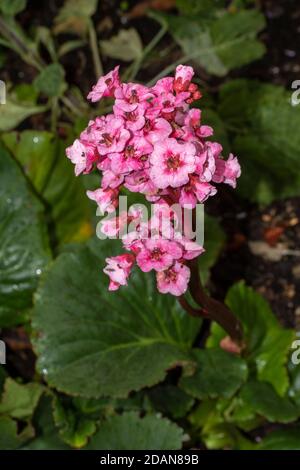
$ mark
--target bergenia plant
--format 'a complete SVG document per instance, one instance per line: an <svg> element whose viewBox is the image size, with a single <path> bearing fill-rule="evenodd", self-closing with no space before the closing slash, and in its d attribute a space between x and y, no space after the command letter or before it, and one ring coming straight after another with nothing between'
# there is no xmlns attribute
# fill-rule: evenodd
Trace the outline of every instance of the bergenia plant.
<svg viewBox="0 0 300 470"><path fill-rule="evenodd" d="M191 107L192 103L202 97L196 84L192 82L194 72L192 67L180 65L176 68L175 77L164 77L151 87L135 83L121 83L118 67L98 80L87 97L94 103L106 97L114 99L112 113L95 118L67 150L67 156L75 164L75 174L88 173L97 168L102 175L100 187L94 191L87 191L88 197L97 202L102 214L114 212L118 205L120 191L124 189L134 193L142 193L155 207L150 220L142 218L142 211L134 207L112 218L103 221L102 230L108 236L120 235L126 253L107 259L107 266L103 269L110 279L109 288L112 292L127 284L133 265L137 265L144 272L155 271L158 291L178 296L182 306L192 315L205 315L219 322L234 340L241 340L241 326L230 311L221 303L208 297L201 285L197 259L205 250L195 239L192 227L181 235L176 228L183 222L174 207L179 207L195 215L195 207L217 193L217 184L224 183L234 187L241 172L237 157L230 154L226 160L222 155L222 145L207 139L213 135L213 130L210 126L202 125L200 109ZM200 309L192 307L184 295L188 289ZM134 229L122 235L122 228L129 223L133 224Z"/></svg>

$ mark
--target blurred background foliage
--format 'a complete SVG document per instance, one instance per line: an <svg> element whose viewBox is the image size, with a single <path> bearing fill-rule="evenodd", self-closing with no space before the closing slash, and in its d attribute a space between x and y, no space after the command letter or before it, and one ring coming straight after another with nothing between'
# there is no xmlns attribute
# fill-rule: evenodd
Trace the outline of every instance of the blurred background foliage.
<svg viewBox="0 0 300 470"><path fill-rule="evenodd" d="M6 85L6 103L0 110L0 331L7 348L7 365L0 365L0 449L181 449L300 449L300 367L290 361L300 317L299 211L300 191L300 106L291 106L292 82L299 77L300 6L294 0L148 0L140 1L54 0L39 3L29 0L0 0L0 76ZM243 169L236 193L223 188L213 202L206 204L205 235L206 252L200 259L201 275L211 293L227 302L244 326L246 345L241 357L224 351L219 345L225 334L219 326L186 316L174 298L157 294L151 277L135 271L130 287L112 295L107 292L107 281L101 271L106 256L117 251L116 242L100 241L94 237L96 223L95 208L85 196L86 188L93 189L99 185L97 173L74 178L73 167L65 156L65 149L91 118L110 111L110 101L90 106L85 97L100 75L120 63L123 80L134 80L149 84L172 72L179 63L193 64L203 97L199 103L204 123L212 125L225 153L232 151L238 155Z"/></svg>

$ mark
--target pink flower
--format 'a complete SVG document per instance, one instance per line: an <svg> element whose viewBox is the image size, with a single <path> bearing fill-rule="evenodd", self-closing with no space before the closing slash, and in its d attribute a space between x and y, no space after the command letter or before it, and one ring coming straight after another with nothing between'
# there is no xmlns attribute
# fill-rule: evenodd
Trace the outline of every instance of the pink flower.
<svg viewBox="0 0 300 470"><path fill-rule="evenodd" d="M148 154L152 151L153 147L144 137L134 137L128 141L124 149L121 153L114 153L110 155L111 163L111 167L112 171L116 174L122 174L127 173L134 170L139 170L143 169L144 161L148 159Z"/></svg>
<svg viewBox="0 0 300 470"><path fill-rule="evenodd" d="M207 182L211 181L216 169L216 162L211 149L209 146L206 146L204 150L198 155L196 157L196 173L198 173L200 177L200 181L205 182Z"/></svg>
<svg viewBox="0 0 300 470"><path fill-rule="evenodd" d="M157 282L157 286L158 290L162 293L169 293L176 296L181 296L186 292L188 285L190 277L190 269L185 265L175 261L175 264L166 270L156 273Z"/></svg>
<svg viewBox="0 0 300 470"><path fill-rule="evenodd" d="M107 266L102 271L110 277L109 290L117 290L121 286L127 285L127 280L130 274L132 267L134 263L134 256L131 254L125 254L117 256L108 258L106 260Z"/></svg>
<svg viewBox="0 0 300 470"><path fill-rule="evenodd" d="M150 157L151 168L150 169L150 176L152 180L157 187L162 189L170 186L175 188L183 185L187 183L189 179L189 174L195 170L195 156L196 150L194 145L189 143L180 144L173 138L169 138L162 142L157 142L154 146L154 150Z"/></svg>
<svg viewBox="0 0 300 470"><path fill-rule="evenodd" d="M194 108L189 110L184 119L184 124L183 129L184 135L183 140L190 141L197 140L198 137L202 139L209 136L213 135L213 129L209 126L201 126L201 110Z"/></svg>
<svg viewBox="0 0 300 470"><path fill-rule="evenodd" d="M139 103L146 102L153 97L150 89L145 86L139 84L131 83L123 84L116 90L115 95L116 101L115 99L114 111L116 114L126 112L130 112L134 111L137 107Z"/></svg>
<svg viewBox="0 0 300 470"><path fill-rule="evenodd" d="M231 153L227 161L220 159L220 158L216 160L216 171L213 178L213 181L219 183L223 182L230 185L234 188L236 187L236 180L241 174L241 169L237 157L235 157Z"/></svg>
<svg viewBox="0 0 300 470"><path fill-rule="evenodd" d="M127 112L123 112L119 114L118 115L122 116L125 121L126 128L130 130L130 131L134 133L137 131L141 130L145 124L145 111L146 107L142 104L138 104L133 111Z"/></svg>
<svg viewBox="0 0 300 470"><path fill-rule="evenodd" d="M146 119L145 124L145 125L142 130L145 137L153 144L159 141L161 141L169 137L172 132L172 128L168 121L162 118L157 118L152 120L150 119Z"/></svg>
<svg viewBox="0 0 300 470"><path fill-rule="evenodd" d="M190 260L195 258L199 256L205 252L205 249L194 241L184 237L181 240L177 240L182 246L184 250L183 253L183 258L187 260Z"/></svg>
<svg viewBox="0 0 300 470"><path fill-rule="evenodd" d="M80 140L76 139L72 145L66 149L66 154L67 156L75 166L75 175L78 176L81 172L87 173L91 171L93 164L97 158L94 149L91 147L85 146Z"/></svg>
<svg viewBox="0 0 300 470"><path fill-rule="evenodd" d="M188 85L191 81L194 75L194 71L192 67L189 66L179 65L176 67L175 76L175 82L179 80L184 84L187 83Z"/></svg>
<svg viewBox="0 0 300 470"><path fill-rule="evenodd" d="M137 263L141 270L145 272L148 272L153 269L157 271L161 271L171 266L174 260L180 259L182 256L182 249L177 243L168 240L158 239L146 239L141 249L136 258Z"/></svg>
<svg viewBox="0 0 300 470"><path fill-rule="evenodd" d="M201 203L218 192L215 184L225 183L234 187L241 172L237 158L230 154L227 161L222 158L222 146L216 142L206 141L214 132L210 126L202 125L200 108L190 109L190 104L201 97L198 87L192 80L194 73L192 67L180 65L176 68L175 77L162 78L152 87L131 83L120 83L119 66L99 80L87 97L95 102L105 96L114 97L113 110L111 114L97 117L90 121L87 127L66 151L68 158L74 163L76 176L96 169L102 174L101 187L94 191L87 191L88 197L97 203L102 212L113 215L101 221L101 231L109 237L119 236L125 249L131 253L106 259L108 264L103 271L110 276L109 290L115 290L126 283L135 260L141 270L147 272L153 270L157 271L157 287L160 292L181 295L187 290L190 274L187 262L201 255L205 249L195 242L192 227L192 210L182 213L181 208L193 209L199 201ZM142 193L154 208L150 218L140 206L131 207L128 212L122 212L117 216L113 214L118 204L118 196L123 187L134 193Z"/></svg>
<svg viewBox="0 0 300 470"><path fill-rule="evenodd" d="M126 144L130 137L130 132L124 128L124 121L121 117L116 117L113 115L107 115L105 121L100 129L95 130L94 134L97 141L97 148L100 155L107 155L108 153L112 153L121 152L124 148Z"/></svg>
<svg viewBox="0 0 300 470"><path fill-rule="evenodd" d="M217 192L217 190L214 186L207 182L201 182L197 176L192 176L188 184L182 188L179 200L180 204L184 207L189 207L194 208L198 202L202 203Z"/></svg>
<svg viewBox="0 0 300 470"><path fill-rule="evenodd" d="M96 201L100 209L103 214L106 212L110 213L113 212L118 205L118 199L119 191L116 189L104 189L100 188L93 191L87 191L87 196L92 200Z"/></svg>
<svg viewBox="0 0 300 470"><path fill-rule="evenodd" d="M104 76L99 78L98 82L93 86L87 97L87 98L93 102L99 101L103 97L109 97L113 96L115 89L120 86L119 71L119 66L116 66L115 69Z"/></svg>
<svg viewBox="0 0 300 470"><path fill-rule="evenodd" d="M113 171L109 170L104 170L103 173L101 184L102 188L105 189L110 188L114 189L118 187L122 184L124 180L124 176L122 175L116 175Z"/></svg>
<svg viewBox="0 0 300 470"><path fill-rule="evenodd" d="M155 194L157 191L157 189L153 182L150 179L148 170L140 170L142 171L137 171L126 176L124 186L126 188L132 192L139 192L143 194Z"/></svg>

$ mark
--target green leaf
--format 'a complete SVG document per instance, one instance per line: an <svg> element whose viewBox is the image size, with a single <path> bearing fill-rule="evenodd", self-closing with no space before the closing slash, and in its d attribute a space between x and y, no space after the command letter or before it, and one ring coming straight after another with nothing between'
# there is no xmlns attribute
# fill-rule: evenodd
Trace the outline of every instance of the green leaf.
<svg viewBox="0 0 300 470"><path fill-rule="evenodd" d="M44 391L44 387L37 383L20 384L12 379L7 377L4 387L4 390L0 404L0 414L7 414L14 418L21 419L26 419L30 417L36 407L41 396Z"/></svg>
<svg viewBox="0 0 300 470"><path fill-rule="evenodd" d="M52 218L55 224L55 241L62 243L85 240L92 235L91 217L91 208L81 179L75 178L73 167L65 156L66 143L57 140L52 133L44 131L25 131L4 134L1 138L22 166L36 190L49 206Z"/></svg>
<svg viewBox="0 0 300 470"><path fill-rule="evenodd" d="M251 364L255 365L258 379L272 384L278 394L282 396L286 393L289 383L286 367L287 358L294 336L294 331L282 328L276 318L266 300L252 289L248 287L242 282L234 285L229 291L226 298L226 303L240 320L243 326L244 333L245 337L247 358ZM225 336L225 332L218 325L214 324L212 328L212 334L207 343L207 347L214 347L219 345L221 339Z"/></svg>
<svg viewBox="0 0 300 470"><path fill-rule="evenodd" d="M85 0L65 0L64 3L54 21L55 21L54 34L66 33L77 34L81 36L85 35L89 26L89 21L92 15L96 12L97 8L98 0L89 0L88 2Z"/></svg>
<svg viewBox="0 0 300 470"><path fill-rule="evenodd" d="M7 376L7 374L2 364L0 367L0 394L2 394L4 383Z"/></svg>
<svg viewBox="0 0 300 470"><path fill-rule="evenodd" d="M198 350L193 353L197 361L197 368L195 372L192 376L183 376L180 381L180 386L189 394L198 399L202 399L222 397L228 398L232 396L247 379L248 371L246 362L239 357L219 349L209 349L205 350Z"/></svg>
<svg viewBox="0 0 300 470"><path fill-rule="evenodd" d="M194 404L194 399L183 391L177 387L173 385L159 385L149 390L147 394L149 400L154 409L163 413L164 414L169 415L175 419L183 418Z"/></svg>
<svg viewBox="0 0 300 470"><path fill-rule="evenodd" d="M0 450L13 450L18 448L25 442L33 436L34 432L33 428L29 425L25 427L21 433L18 433L17 422L7 416L0 416Z"/></svg>
<svg viewBox="0 0 300 470"><path fill-rule="evenodd" d="M182 14L184 14L192 16L201 14L202 15L211 15L217 12L215 10L224 8L226 3L225 0L214 0L214 3L210 0L176 0L176 5Z"/></svg>
<svg viewBox="0 0 300 470"><path fill-rule="evenodd" d="M136 269L131 276L130 285L116 292L108 292L108 277L102 273L105 258L120 252L117 240L93 241L84 246L77 246L73 252L65 253L58 257L43 280L37 293L33 324L36 335L35 344L38 355L38 368L45 373L48 383L70 394L78 394L88 397L97 397L106 395L119 397L126 396L130 391L153 385L164 379L166 370L174 366L190 361L189 353L193 340L197 334L200 322L183 312L175 298L171 296L158 294L151 275L145 275Z"/></svg>
<svg viewBox="0 0 300 470"><path fill-rule="evenodd" d="M80 416L75 410L70 407L64 406L63 402L58 397L54 401L54 413L53 413L55 424L60 428L59 433L63 441L72 447L77 448L84 447L87 443L90 436L95 433L96 429L96 422L83 416Z"/></svg>
<svg viewBox="0 0 300 470"><path fill-rule="evenodd" d="M172 450L181 449L182 442L184 437L182 429L177 426L166 418L162 418L157 415L148 415L141 419L137 413L129 412L119 416L114 416L109 418L101 424L98 432L92 437L90 442L86 448L88 450Z"/></svg>
<svg viewBox="0 0 300 470"><path fill-rule="evenodd" d="M231 400L218 399L220 400L205 400L193 411L189 417L189 420L196 431L201 430L201 440L208 449L234 449L243 450L252 448L253 444L241 434L240 430L226 418L226 414L231 406Z"/></svg>
<svg viewBox="0 0 300 470"><path fill-rule="evenodd" d="M256 448L258 450L300 450L300 426L298 425L293 428L287 429L280 429L275 431L268 434Z"/></svg>
<svg viewBox="0 0 300 470"><path fill-rule="evenodd" d="M53 420L52 403L52 397L48 396L43 396L40 401L38 405L37 409L34 415L33 422L36 433L36 437L24 446L23 445L22 450L67 450L71 448L64 443L63 443L59 436Z"/></svg>
<svg viewBox="0 0 300 470"><path fill-rule="evenodd" d="M25 83L17 84L14 88L14 94L16 97L17 101L22 103L23 105L27 103L31 105L36 105L38 94L33 85Z"/></svg>
<svg viewBox="0 0 300 470"><path fill-rule="evenodd" d="M216 262L220 254L225 241L225 234L217 219L211 216L205 214L204 225L204 244L205 252L199 259L199 264L202 283L208 282L210 270Z"/></svg>
<svg viewBox="0 0 300 470"><path fill-rule="evenodd" d="M43 218L43 207L31 191L19 167L4 148L0 145L0 322L1 326L8 326L18 323L22 310L32 306L32 294L36 288L39 276L51 258L46 227Z"/></svg>
<svg viewBox="0 0 300 470"><path fill-rule="evenodd" d="M65 73L63 67L58 63L53 63L44 68L40 73L34 80L34 86L36 90L50 97L57 97L62 95L67 89L67 85L64 79Z"/></svg>
<svg viewBox="0 0 300 470"><path fill-rule="evenodd" d="M251 381L246 384L241 391L241 397L246 404L259 414L265 417L272 422L288 423L296 420L300 415L300 409L292 403L287 397L281 397L276 393L271 385L265 382L259 382Z"/></svg>
<svg viewBox="0 0 300 470"><path fill-rule="evenodd" d="M1 105L0 122L0 131L8 131L16 127L23 121L27 118L35 114L44 112L47 108L46 106L38 105L29 105L25 103L21 103L7 99L5 104Z"/></svg>
<svg viewBox="0 0 300 470"><path fill-rule="evenodd" d="M24 10L26 6L26 0L1 0L0 9L4 15L13 16L14 16Z"/></svg>
<svg viewBox="0 0 300 470"><path fill-rule="evenodd" d="M176 41L181 47L188 58L192 59L207 70L211 74L219 76L224 76L231 70L235 68L240 67L261 57L265 51L264 45L256 39L257 33L261 31L265 26L264 16L258 10L241 10L234 12L225 12L217 18L213 19L205 19L202 15L190 17L169 15L156 12L151 15L159 21L167 23L170 31Z"/></svg>
<svg viewBox="0 0 300 470"><path fill-rule="evenodd" d="M142 42L138 33L133 27L128 29L120 29L117 35L112 37L107 40L101 40L100 45L102 52L107 56L116 59L120 59L124 61L132 61L141 57L143 52L143 47Z"/></svg>
<svg viewBox="0 0 300 470"><path fill-rule="evenodd" d="M279 86L261 83L257 81L239 79L229 82L221 88L219 112L224 121L234 135L233 150L238 154L242 168L242 175L239 180L238 189L243 196L251 200L264 204L271 202L275 198L286 197L299 194L300 170L300 164L298 156L298 151L300 143L299 129L300 123L300 107L291 105L291 93Z"/></svg>

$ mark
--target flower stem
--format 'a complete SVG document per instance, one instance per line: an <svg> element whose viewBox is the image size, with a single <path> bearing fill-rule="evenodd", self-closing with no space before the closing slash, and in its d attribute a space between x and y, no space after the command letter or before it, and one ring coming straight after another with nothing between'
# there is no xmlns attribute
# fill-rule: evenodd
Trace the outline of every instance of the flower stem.
<svg viewBox="0 0 300 470"><path fill-rule="evenodd" d="M232 339L238 343L241 343L243 336L243 332L241 323L228 307L224 304L208 296L205 291L202 285L199 273L198 264L196 259L190 261L191 276L190 287L191 294L194 300L202 309L198 311L200 315L216 322L225 330ZM186 311L190 314L189 310L185 308Z"/></svg>
<svg viewBox="0 0 300 470"><path fill-rule="evenodd" d="M90 20L89 27L89 42L92 54L94 65L94 69L96 77L96 79L103 75L103 67L101 61L99 49L97 41L97 37L95 29L93 24Z"/></svg>

